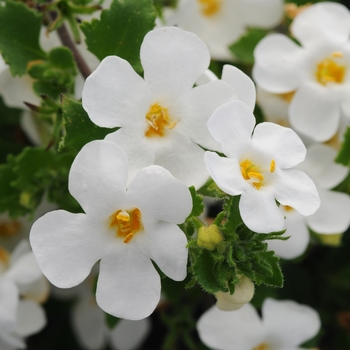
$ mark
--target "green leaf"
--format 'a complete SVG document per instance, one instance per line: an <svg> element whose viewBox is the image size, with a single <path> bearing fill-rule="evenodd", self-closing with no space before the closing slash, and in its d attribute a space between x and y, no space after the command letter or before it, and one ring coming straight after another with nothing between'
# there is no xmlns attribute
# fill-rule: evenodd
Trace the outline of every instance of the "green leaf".
<svg viewBox="0 0 350 350"><path fill-rule="evenodd" d="M222 290L222 285L218 282L217 277L214 272L214 268L216 261L212 256L207 250L203 250L202 254L198 256L193 266L193 271L199 284L201 285L203 289L210 293L214 293L218 291Z"/></svg>
<svg viewBox="0 0 350 350"><path fill-rule="evenodd" d="M27 147L17 156L8 156L8 164L0 166L0 185L1 189L0 212L8 211L11 217L15 217L27 214L32 214L42 200L44 194L47 194L49 201L55 202L64 209L75 212L81 211L80 207L68 191L68 173L74 157L74 155L69 153L63 154L56 154L43 148L35 148Z"/></svg>
<svg viewBox="0 0 350 350"><path fill-rule="evenodd" d="M8 64L13 75L22 75L26 73L27 64L31 61L38 60L46 58L46 53L40 48L39 41L40 30L42 25L41 20L41 16L30 9L23 3L19 2L5 1L0 7L0 51L6 63Z"/></svg>
<svg viewBox="0 0 350 350"><path fill-rule="evenodd" d="M254 57L253 53L256 46L260 41L262 39L266 36L267 32L265 30L253 28L247 31L247 33L243 35L240 39L230 46L229 48L234 55L238 59L243 63L250 65L254 63Z"/></svg>
<svg viewBox="0 0 350 350"><path fill-rule="evenodd" d="M223 198L227 195L220 189L219 189L215 182L210 178L198 191L198 195L199 194L206 196L217 198Z"/></svg>
<svg viewBox="0 0 350 350"><path fill-rule="evenodd" d="M100 128L92 122L83 108L81 102L78 102L66 96L64 96L62 100L62 109L66 135L60 143L59 150L60 151L64 148L73 150L77 152L87 143L93 140L102 139L108 134L116 130L117 129Z"/></svg>
<svg viewBox="0 0 350 350"><path fill-rule="evenodd" d="M138 71L142 71L139 55L140 51L140 46L145 35L149 31L153 28L155 24L156 12L151 0L126 0L122 1L114 0L111 5L110 9L102 11L100 20L94 19L89 23L85 22L80 26L86 37L86 43L89 50L93 53L101 60L109 55L116 55L125 59Z"/></svg>
<svg viewBox="0 0 350 350"><path fill-rule="evenodd" d="M275 256L273 251L267 251L259 255L261 259L262 258L260 262L260 266L255 265L256 270L254 271L256 279L255 281L258 285L262 282L267 285L278 287L283 287L284 281L282 272L279 263L279 258ZM271 269L271 273L266 273L267 271L262 269L262 261L264 261L264 265L269 265Z"/></svg>
<svg viewBox="0 0 350 350"><path fill-rule="evenodd" d="M338 163L342 164L346 166L350 166L350 127L348 127L344 135L344 139L340 150L335 160Z"/></svg>
<svg viewBox="0 0 350 350"><path fill-rule="evenodd" d="M193 205L192 210L189 216L186 220L192 217L197 217L201 215L204 209L204 206L202 197L199 195L197 195L196 190L194 186L192 186L189 188L192 198Z"/></svg>
<svg viewBox="0 0 350 350"><path fill-rule="evenodd" d="M75 76L77 75L77 71L76 66L72 52L67 47L60 47L52 49L49 53L48 59L35 64L31 65L27 72L34 78L38 80L32 84L37 95L47 95L56 101L61 93L73 93L74 91Z"/></svg>

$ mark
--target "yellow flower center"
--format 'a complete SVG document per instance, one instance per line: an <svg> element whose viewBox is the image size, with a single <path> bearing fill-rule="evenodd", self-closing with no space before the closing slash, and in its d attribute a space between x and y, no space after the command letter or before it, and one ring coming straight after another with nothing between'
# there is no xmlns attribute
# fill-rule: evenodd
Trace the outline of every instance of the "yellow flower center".
<svg viewBox="0 0 350 350"><path fill-rule="evenodd" d="M5 237L3 238L10 237L11 237L15 235L20 231L21 225L18 221L11 221L10 220L6 221L0 222L0 237Z"/></svg>
<svg viewBox="0 0 350 350"><path fill-rule="evenodd" d="M221 8L222 4L222 0L198 0L202 14L208 17L212 16L218 13Z"/></svg>
<svg viewBox="0 0 350 350"><path fill-rule="evenodd" d="M259 189L263 186L264 176L262 173L266 171L262 170L251 161L247 159L248 160L245 160L240 163L240 167L243 178L249 182L255 189ZM272 173L275 171L276 167L275 161L272 159L269 166L269 172Z"/></svg>
<svg viewBox="0 0 350 350"><path fill-rule="evenodd" d="M265 343L261 343L263 344L259 344L256 348L255 346L252 350L268 350L269 348L267 344Z"/></svg>
<svg viewBox="0 0 350 350"><path fill-rule="evenodd" d="M340 52L333 52L332 57L334 58L327 58L320 62L317 66L316 74L316 78L319 83L323 85L327 85L329 83L335 83L339 84L343 82L345 75L346 71L345 66L340 65L336 61L337 58L342 58L343 54Z"/></svg>
<svg viewBox="0 0 350 350"><path fill-rule="evenodd" d="M168 109L163 107L157 103L154 103L149 109L146 115L146 121L148 125L145 135L147 137L161 137L165 136L167 129L172 129L176 126L176 121L173 121L170 117L168 113Z"/></svg>
<svg viewBox="0 0 350 350"><path fill-rule="evenodd" d="M143 224L141 220L141 211L137 208L132 208L127 210L123 209L117 210L114 214L110 216L110 227L116 228L116 236L123 238L124 243L129 243L137 232L144 230Z"/></svg>

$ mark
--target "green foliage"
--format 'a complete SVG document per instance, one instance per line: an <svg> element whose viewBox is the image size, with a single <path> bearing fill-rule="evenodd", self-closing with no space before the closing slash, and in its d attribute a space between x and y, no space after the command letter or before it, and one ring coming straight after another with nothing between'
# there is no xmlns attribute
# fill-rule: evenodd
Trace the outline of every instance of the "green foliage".
<svg viewBox="0 0 350 350"><path fill-rule="evenodd" d="M1 132L0 143L0 164L6 161L7 154L12 153L19 153L25 144L25 139L23 134L22 134L18 125L22 111L22 110L15 108L10 108L6 106L0 95L0 128Z"/></svg>
<svg viewBox="0 0 350 350"><path fill-rule="evenodd" d="M74 157L70 154L66 154L58 155L52 152L42 148L35 148L27 147L17 156L9 156L7 164L0 166L0 186L2 194L0 200L0 212L8 211L11 217L15 217L27 214L32 214L42 200L44 194L47 193L49 201L55 202L63 208L73 211L79 211L79 206L69 194L67 190L68 186L68 173Z"/></svg>
<svg viewBox="0 0 350 350"><path fill-rule="evenodd" d="M155 23L156 13L151 0L126 0L122 1L114 0L111 5L110 9L102 11L100 20L94 19L89 23L85 22L80 26L86 37L86 43L89 50L93 53L101 60L109 55L116 55L125 59L138 71L142 71L139 55L141 42L146 34L153 28Z"/></svg>
<svg viewBox="0 0 350 350"><path fill-rule="evenodd" d="M207 196L217 198L223 198L227 195L220 189L219 189L215 182L210 178L198 191L198 194L205 196Z"/></svg>
<svg viewBox="0 0 350 350"><path fill-rule="evenodd" d="M109 329L111 329L115 328L118 323L119 323L120 319L120 318L115 317L107 313L105 313L105 319L106 325L107 325Z"/></svg>
<svg viewBox="0 0 350 350"><path fill-rule="evenodd" d="M68 49L64 47L59 47L51 50L48 55L48 59L43 61L37 62L29 67L28 72L36 81L34 82L33 87L37 95L47 95L56 101L61 93L68 93L72 94L74 91L74 84L77 73L76 66L72 52Z"/></svg>
<svg viewBox="0 0 350 350"><path fill-rule="evenodd" d="M200 216L202 213L204 209L204 207L203 200L201 196L197 194L194 186L192 186L189 188L192 198L193 205L192 210L189 216L186 220L190 219L192 217Z"/></svg>
<svg viewBox="0 0 350 350"><path fill-rule="evenodd" d="M267 33L265 30L253 28L249 30L236 42L229 47L229 48L238 60L245 64L252 65L254 62L254 57L253 53L256 46L259 42L261 40L265 37Z"/></svg>
<svg viewBox="0 0 350 350"><path fill-rule="evenodd" d="M27 65L30 61L43 59L46 58L46 54L41 48L39 44L39 37L41 26L41 15L36 14L33 10L29 9L25 4L18 2L6 1L3 6L0 6L0 51L6 63L8 64L13 75L22 75L26 73Z"/></svg>
<svg viewBox="0 0 350 350"><path fill-rule="evenodd" d="M279 287L283 287L283 277L279 263L279 258L275 256L273 251L267 251L267 247L266 240L277 239L286 239L283 235L284 231L265 234L261 234L253 232L244 225L240 216L238 207L239 201L239 196L235 196L227 199L223 209L226 214L226 220L220 225L223 218L223 214L219 212L217 223L225 239L216 245L216 249L210 251L196 246L194 240L190 241L189 246L192 258L194 262L192 271L193 275L193 279L199 283L203 289L210 293L214 293L220 291L233 293L235 285L239 282L240 276L245 275L258 285L262 283L272 286Z"/></svg>
<svg viewBox="0 0 350 350"><path fill-rule="evenodd" d="M335 160L338 163L342 164L346 166L350 166L350 127L348 127L344 135L344 139L340 150Z"/></svg>
<svg viewBox="0 0 350 350"><path fill-rule="evenodd" d="M59 150L68 149L77 152L87 143L93 140L102 139L108 134L116 130L117 129L100 128L92 122L83 108L81 102L78 102L66 96L62 97L62 107L63 119L66 133L59 146Z"/></svg>

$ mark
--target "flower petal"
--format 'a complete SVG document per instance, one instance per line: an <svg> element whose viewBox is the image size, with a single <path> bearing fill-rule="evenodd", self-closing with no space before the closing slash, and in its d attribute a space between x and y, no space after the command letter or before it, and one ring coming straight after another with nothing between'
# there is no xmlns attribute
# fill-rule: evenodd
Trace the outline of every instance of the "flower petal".
<svg viewBox="0 0 350 350"><path fill-rule="evenodd" d="M147 141L140 129L128 128L121 128L115 132L111 133L106 136L105 140L114 142L120 146L126 154L128 162L128 183L133 179L138 170L148 166L154 164L155 156L155 152L153 144Z"/></svg>
<svg viewBox="0 0 350 350"><path fill-rule="evenodd" d="M302 305L290 300L279 301L268 298L263 302L262 310L263 324L267 332L271 334L272 342L275 349L291 349L300 345L317 334L321 326L320 319L316 311L310 307L305 305Z"/></svg>
<svg viewBox="0 0 350 350"><path fill-rule="evenodd" d="M316 213L306 218L306 221L309 227L314 231L321 234L332 234L341 233L345 231L349 227L350 223L350 199L349 194L332 191L319 190L321 202L320 208L316 212Z"/></svg>
<svg viewBox="0 0 350 350"><path fill-rule="evenodd" d="M282 169L290 168L298 164L304 160L306 155L306 149L301 139L292 129L283 127L273 123L265 122L257 125L254 131L253 142L258 148L271 154L276 163L276 166Z"/></svg>
<svg viewBox="0 0 350 350"><path fill-rule="evenodd" d="M204 155L204 160L210 175L216 183L220 189L228 194L233 195L238 195L242 193L249 185L243 178L240 167L236 159L220 157L220 156L213 152L206 151Z"/></svg>
<svg viewBox="0 0 350 350"><path fill-rule="evenodd" d="M137 320L148 317L155 309L160 299L160 278L149 258L139 251L131 251L128 249L117 254L112 254L102 257L100 264L100 272L97 285L96 299L98 304L103 310L112 315L121 318L133 320Z"/></svg>
<svg viewBox="0 0 350 350"><path fill-rule="evenodd" d="M334 94L330 94L328 89L316 83L311 82L303 85L295 94L291 102L289 110L289 119L291 124L295 130L302 133L318 142L323 142L328 140L336 133L339 126L340 118L340 108Z"/></svg>
<svg viewBox="0 0 350 350"><path fill-rule="evenodd" d="M146 233L147 239L143 240L145 247L143 248L147 256L149 256L158 266L162 272L175 281L183 281L187 274L187 260L188 254L186 237L183 231L176 225L171 223L159 222L148 228Z"/></svg>
<svg viewBox="0 0 350 350"><path fill-rule="evenodd" d="M19 335L25 337L33 334L38 332L43 329L46 324L46 317L43 308L39 305L33 301L29 300L21 300L19 303L17 313L17 321L16 330Z"/></svg>
<svg viewBox="0 0 350 350"><path fill-rule="evenodd" d="M142 44L140 53L141 61L144 71L144 78L154 93L163 95L164 93L168 95L179 95L191 89L199 76L208 68L210 60L209 52L203 41L194 34L175 27L163 27L150 31L146 35Z"/></svg>
<svg viewBox="0 0 350 350"><path fill-rule="evenodd" d="M104 215L124 197L126 188L128 172L128 162L124 152L116 143L109 141L95 140L85 145L77 155L71 167L69 175L69 191L82 207L85 212L97 216L100 212Z"/></svg>
<svg viewBox="0 0 350 350"><path fill-rule="evenodd" d="M277 93L283 93L295 90L301 85L304 77L308 73L304 65L303 60L304 56L302 48L285 36L281 34L271 34L262 39L258 44L254 50L255 64L253 68L253 77L259 86L270 92Z"/></svg>
<svg viewBox="0 0 350 350"><path fill-rule="evenodd" d="M269 233L283 230L284 226L284 218L282 213L276 204L273 192L270 190L266 190L262 189L258 190L249 185L248 185L246 189L242 194L239 203L240 214L245 225L252 231L260 233Z"/></svg>
<svg viewBox="0 0 350 350"><path fill-rule="evenodd" d="M224 350L234 349L245 350L250 350L264 341L264 336L265 336L261 321L257 312L251 304L245 304L241 309L234 311L223 311L214 306L213 306L201 316L197 324L197 328L201 340L208 346L212 348Z"/></svg>
<svg viewBox="0 0 350 350"><path fill-rule="evenodd" d="M247 27L254 27L271 28L276 26L282 21L283 17L283 2L279 0L258 1L254 0L239 0L236 5L239 17L240 15Z"/></svg>
<svg viewBox="0 0 350 350"><path fill-rule="evenodd" d="M11 281L4 278L3 277L0 281L0 333L3 331L7 332L11 332L14 330L16 321L16 314L18 306L19 298L19 294L18 289L15 284Z"/></svg>
<svg viewBox="0 0 350 350"><path fill-rule="evenodd" d="M349 172L349 168L334 162L335 157L336 159L337 151L329 146L322 144L317 144L315 143L308 147L306 158L304 162L298 165L298 169L303 171L309 176L310 176L317 186L324 189L330 189L338 185L342 181L343 181Z"/></svg>
<svg viewBox="0 0 350 350"><path fill-rule="evenodd" d="M207 122L210 117L218 107L237 98L232 87L224 81L217 80L197 87L193 89L181 98L178 103L183 108L183 114L179 116L181 119L178 125L180 132L185 135L194 142L209 150L220 150L220 146L213 138L209 132L207 126Z"/></svg>
<svg viewBox="0 0 350 350"><path fill-rule="evenodd" d="M289 170L282 170L276 174L276 182L273 190L276 200L280 202L283 205L289 206L298 211L301 215L306 216L313 214L320 207L320 201L318 193L314 183L306 174L298 170L291 169Z"/></svg>
<svg viewBox="0 0 350 350"><path fill-rule="evenodd" d="M208 122L208 129L215 139L220 143L225 154L230 157L237 157L242 149L250 142L253 129L255 125L255 119L252 113L244 103L240 101L232 101L218 108L211 117Z"/></svg>
<svg viewBox="0 0 350 350"><path fill-rule="evenodd" d="M120 320L115 328L111 332L110 337L112 346L114 350L133 350L140 347L140 346L150 331L151 327L150 319L146 319L138 320L139 321L123 320L125 319Z"/></svg>
<svg viewBox="0 0 350 350"><path fill-rule="evenodd" d="M199 146L186 138L179 137L177 143L165 145L156 155L155 164L159 165L167 169L171 174L189 187L194 186L198 189L208 180L209 174L206 168L203 158L205 151Z"/></svg>
<svg viewBox="0 0 350 350"><path fill-rule="evenodd" d="M62 210L58 210L49 213L40 218L34 223L30 233L30 240L33 251L37 261L42 271L51 283L61 288L69 288L75 286L83 281L89 274L93 265L101 258L103 246L109 244L106 241L107 234L103 237L103 221L99 222L94 222L84 214L72 214Z"/></svg>
<svg viewBox="0 0 350 350"><path fill-rule="evenodd" d="M139 118L146 114L150 104L150 94L147 85L141 77L136 73L128 62L116 56L107 56L98 67L86 80L82 94L82 100L83 106L92 121L99 126L104 127L118 127L137 125L144 123L144 118Z"/></svg>
<svg viewBox="0 0 350 350"><path fill-rule="evenodd" d="M348 40L350 32L350 14L348 9L344 6L337 3L325 2L327 3L322 3L314 4L300 13L293 21L291 27L291 31L294 37L306 47L316 46L326 41L334 43L343 43Z"/></svg>
<svg viewBox="0 0 350 350"><path fill-rule="evenodd" d="M144 217L151 217L153 221L166 221L178 224L183 223L192 210L192 199L189 191L186 185L172 176L169 171L159 166L154 165L143 169L138 172L128 188L128 196L133 197Z"/></svg>
<svg viewBox="0 0 350 350"><path fill-rule="evenodd" d="M239 69L231 65L224 65L221 79L229 84L233 88L235 93L240 101L244 102L249 108L253 112L255 106L256 98L256 92L254 83L249 77L249 76L244 73Z"/></svg>
<svg viewBox="0 0 350 350"><path fill-rule="evenodd" d="M307 247L310 240L309 232L305 222L305 218L299 214L296 210L290 209L287 211L282 209L286 217L285 220L285 225L286 231L284 236L291 236L287 241L277 240L268 240L268 249L274 251L276 255L284 259L293 259L299 256L304 253Z"/></svg>
<svg viewBox="0 0 350 350"><path fill-rule="evenodd" d="M71 316L73 328L80 343L83 347L89 350L97 350L102 348L106 341L108 330L105 324L105 314L98 306L93 295L89 294L81 299L73 306Z"/></svg>

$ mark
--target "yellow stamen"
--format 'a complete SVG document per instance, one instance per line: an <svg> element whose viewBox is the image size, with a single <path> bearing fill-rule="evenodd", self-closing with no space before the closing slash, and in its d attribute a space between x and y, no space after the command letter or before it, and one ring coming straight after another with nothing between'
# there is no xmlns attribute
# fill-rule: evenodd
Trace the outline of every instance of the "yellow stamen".
<svg viewBox="0 0 350 350"><path fill-rule="evenodd" d="M294 210L293 208L287 205L285 205L283 206L284 210L288 212L289 211L290 212Z"/></svg>
<svg viewBox="0 0 350 350"><path fill-rule="evenodd" d="M343 57L343 53L338 51L336 51L332 53L332 56L336 58L342 58Z"/></svg>
<svg viewBox="0 0 350 350"><path fill-rule="evenodd" d="M246 160L242 162L241 161L240 166L242 175L245 180L249 181L249 182L254 188L259 189L263 184L264 177L261 173L260 169L254 164L249 160Z"/></svg>
<svg viewBox="0 0 350 350"><path fill-rule="evenodd" d="M345 74L345 66L342 66L337 63L333 60L329 58L326 58L317 65L316 76L318 82L323 85L327 85L329 83L338 83L338 84L343 82Z"/></svg>
<svg viewBox="0 0 350 350"><path fill-rule="evenodd" d="M259 344L256 348L255 346L252 350L268 350L268 345L265 343L261 343L263 344Z"/></svg>
<svg viewBox="0 0 350 350"><path fill-rule="evenodd" d="M0 223L0 237L11 237L15 235L19 232L21 228L21 224L17 221L13 221L7 220L9 221L1 222Z"/></svg>
<svg viewBox="0 0 350 350"><path fill-rule="evenodd" d="M270 172L273 173L275 171L276 167L275 161L272 159L270 163Z"/></svg>
<svg viewBox="0 0 350 350"><path fill-rule="evenodd" d="M146 115L146 121L148 125L147 129L145 132L145 137L157 137L155 136L161 137L165 136L166 129L173 129L177 123L171 119L168 113L168 109L161 106L157 103L154 103L149 109Z"/></svg>
<svg viewBox="0 0 350 350"><path fill-rule="evenodd" d="M208 17L212 16L216 14L220 11L222 4L222 0L198 0L202 14Z"/></svg>
<svg viewBox="0 0 350 350"><path fill-rule="evenodd" d="M129 243L132 239L136 233L143 230L143 224L141 220L141 211L137 208L134 208L126 210L124 209L117 210L114 214L110 216L110 227L116 227L116 236L119 237L124 238L124 243Z"/></svg>

